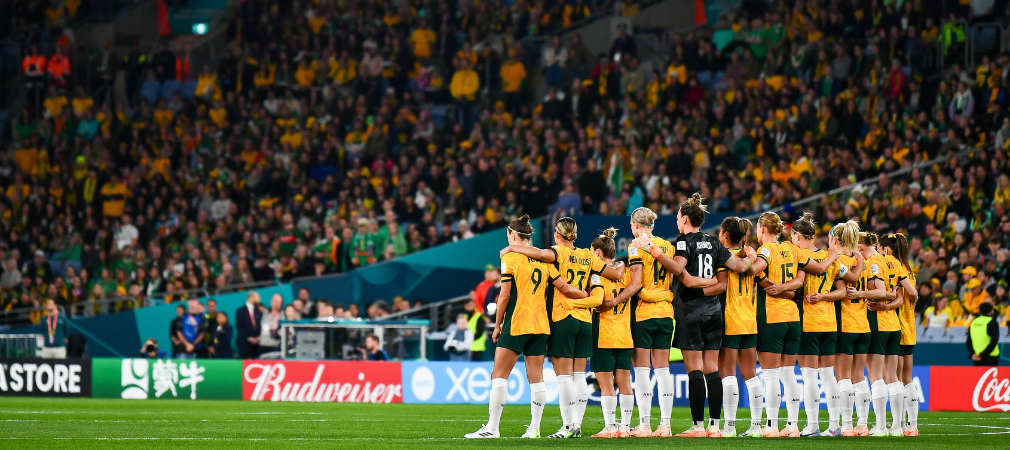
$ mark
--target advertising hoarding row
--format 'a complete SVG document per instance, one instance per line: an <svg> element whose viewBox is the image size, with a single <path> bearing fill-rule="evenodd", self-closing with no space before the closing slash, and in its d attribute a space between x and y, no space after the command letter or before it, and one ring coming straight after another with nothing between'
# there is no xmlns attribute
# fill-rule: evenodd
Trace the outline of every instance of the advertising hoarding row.
<svg viewBox="0 0 1010 450"><path fill-rule="evenodd" d="M462 404L486 404L490 393L493 364L489 362L416 362L300 361L263 360L172 360L96 358L56 360L34 359L12 359L0 361L0 396L88 397L134 399L221 399L259 401ZM939 411L1010 411L1010 368L955 366L915 366L912 380L920 389L920 409ZM519 362L508 376L508 404L529 404L530 398L525 366ZM675 406L688 406L687 373L682 363L670 365L675 387ZM543 370L549 404L558 404L557 376L548 362ZM749 406L745 383L741 382L741 407ZM599 391L595 386L590 401L599 402ZM797 379L803 383L802 375L797 372Z"/></svg>

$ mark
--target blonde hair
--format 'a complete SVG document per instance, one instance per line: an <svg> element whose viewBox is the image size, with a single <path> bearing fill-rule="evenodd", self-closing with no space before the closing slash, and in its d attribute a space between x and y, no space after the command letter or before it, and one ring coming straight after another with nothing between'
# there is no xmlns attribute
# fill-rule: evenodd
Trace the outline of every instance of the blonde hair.
<svg viewBox="0 0 1010 450"><path fill-rule="evenodd" d="M680 213L682 217L688 217L689 220L692 226L699 227L704 224L705 216L708 212L707 208L703 203L703 198L700 193L695 193L690 197L682 202L680 208Z"/></svg>
<svg viewBox="0 0 1010 450"><path fill-rule="evenodd" d="M631 219L635 222L642 226L649 227L653 227L656 220L658 216L650 209L646 207L639 207L634 210L631 215Z"/></svg>
<svg viewBox="0 0 1010 450"><path fill-rule="evenodd" d="M770 233L777 237L781 234L783 228L783 224L780 217L776 213L768 211L762 214L758 220L758 226L763 227Z"/></svg>
<svg viewBox="0 0 1010 450"><path fill-rule="evenodd" d="M605 258L614 258L616 255L616 245L614 239L617 234L617 229L612 227L603 231L591 244L591 248L600 250Z"/></svg>
<svg viewBox="0 0 1010 450"><path fill-rule="evenodd" d="M860 239L860 231L858 223L852 219L844 223L837 224L831 229L830 234L837 239L842 246L849 249L851 251L856 251L857 245Z"/></svg>
<svg viewBox="0 0 1010 450"><path fill-rule="evenodd" d="M574 219L567 217L563 217L555 224L555 232L559 234L561 237L570 242L574 242L577 238L577 225Z"/></svg>

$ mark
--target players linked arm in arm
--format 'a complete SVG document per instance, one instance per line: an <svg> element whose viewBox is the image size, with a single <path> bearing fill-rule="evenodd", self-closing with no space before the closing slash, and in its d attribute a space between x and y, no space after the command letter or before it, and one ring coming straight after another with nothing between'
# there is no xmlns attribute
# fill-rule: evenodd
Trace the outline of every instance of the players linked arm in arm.
<svg viewBox="0 0 1010 450"><path fill-rule="evenodd" d="M500 256L513 252L547 263L552 263L556 262L558 255L554 249L541 249L533 247L521 246L508 246L500 251ZM613 265L607 265L600 273L605 277L612 280L618 280L622 278L624 274L625 267L622 262L618 262Z"/></svg>

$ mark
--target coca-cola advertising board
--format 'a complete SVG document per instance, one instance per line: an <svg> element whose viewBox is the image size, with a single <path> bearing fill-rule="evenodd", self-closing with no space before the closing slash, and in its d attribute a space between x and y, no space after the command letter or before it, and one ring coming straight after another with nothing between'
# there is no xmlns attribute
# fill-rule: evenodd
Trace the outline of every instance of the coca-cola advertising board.
<svg viewBox="0 0 1010 450"><path fill-rule="evenodd" d="M996 367L942 366L931 366L930 410L961 411L984 411L1005 412L1010 411L1010 368Z"/></svg>
<svg viewBox="0 0 1010 450"><path fill-rule="evenodd" d="M243 360L243 399L255 401L301 401L324 402L396 403L403 403L403 393L400 362L308 361L253 360Z"/></svg>

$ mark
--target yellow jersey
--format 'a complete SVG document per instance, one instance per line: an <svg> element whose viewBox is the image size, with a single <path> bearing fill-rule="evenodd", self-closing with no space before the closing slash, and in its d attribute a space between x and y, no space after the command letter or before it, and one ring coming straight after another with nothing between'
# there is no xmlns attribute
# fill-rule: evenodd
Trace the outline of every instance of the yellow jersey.
<svg viewBox="0 0 1010 450"><path fill-rule="evenodd" d="M586 291L589 286L591 274L600 274L605 268L605 263L588 249L574 249L558 245L549 248L555 253L555 260L556 276L562 276L567 283L582 291ZM553 300L552 321L556 322L562 320L570 315L580 321L590 323L592 322L592 309L575 307L570 301L560 290L553 288Z"/></svg>
<svg viewBox="0 0 1010 450"><path fill-rule="evenodd" d="M502 282L511 282L511 288L510 299L506 310L501 333L513 336L532 334L550 334L550 328L547 315L547 293L551 287L549 279L558 276L554 265L536 260L517 253L510 253L503 256L501 264Z"/></svg>
<svg viewBox="0 0 1010 450"><path fill-rule="evenodd" d="M779 243L775 242L763 244L758 250L757 255L768 263L765 272L767 278L774 283L787 283L795 278L797 268L797 248L790 243ZM800 318L798 306L793 300L777 298L766 295L764 307L767 323L799 322ZM758 280L764 278L759 276Z"/></svg>
<svg viewBox="0 0 1010 450"><path fill-rule="evenodd" d="M810 304L803 299L799 299L803 305L802 332L836 332L837 330L835 302L826 301ZM835 280L843 276L848 272L848 268L842 264L837 259L822 274L818 275L807 274L804 281L803 296L814 293L827 294L833 290ZM828 251L822 249L814 250L800 249L798 254L801 254L799 268L801 269L812 260L820 262L829 256Z"/></svg>
<svg viewBox="0 0 1010 450"><path fill-rule="evenodd" d="M633 348L634 344L630 330L632 310L628 308L630 298L614 306L611 310L601 313L595 313L595 319L594 324L597 348L613 348L620 349ZM591 275L591 296L598 296L602 299L613 300L625 288L630 280L630 274L626 271L621 280L615 281L608 279L597 274Z"/></svg>
<svg viewBox="0 0 1010 450"><path fill-rule="evenodd" d="M671 278L662 264L647 252L629 244L628 250L629 260L629 269L633 266L642 265L642 289L636 294L638 298L635 307L635 321L638 322L656 318L673 318L673 303L674 296L670 289ZM661 249L664 254L672 258L675 254L673 245L667 240L656 237L651 237L652 244Z"/></svg>
<svg viewBox="0 0 1010 450"><path fill-rule="evenodd" d="M914 301L910 301L906 294L905 300L897 310L899 320L901 327L901 345L916 345L916 332L915 305ZM908 271L908 279L914 289L917 287L916 279L914 273Z"/></svg>
<svg viewBox="0 0 1010 450"><path fill-rule="evenodd" d="M850 300L847 299L843 300L842 319L842 332L849 333L870 333L870 328L867 316L866 300L857 298ZM883 259L880 254L876 254L866 259L865 258L858 286L855 286L856 290L863 291L867 290L871 280L883 280L885 267Z"/></svg>
<svg viewBox="0 0 1010 450"><path fill-rule="evenodd" d="M757 333L757 321L756 316L757 308L754 276L742 274L720 267L717 272L727 272L727 281L726 290L722 295L725 306L725 335L744 335ZM735 254L741 249L730 249L730 252Z"/></svg>
<svg viewBox="0 0 1010 450"><path fill-rule="evenodd" d="M882 256L884 263L884 274L883 278L885 286L888 292L894 292L899 285L900 281L907 278L907 271L894 256L890 255ZM875 319L878 331L885 331L887 332L900 331L901 327L896 310L873 312L875 311L868 311L868 318L872 323Z"/></svg>

